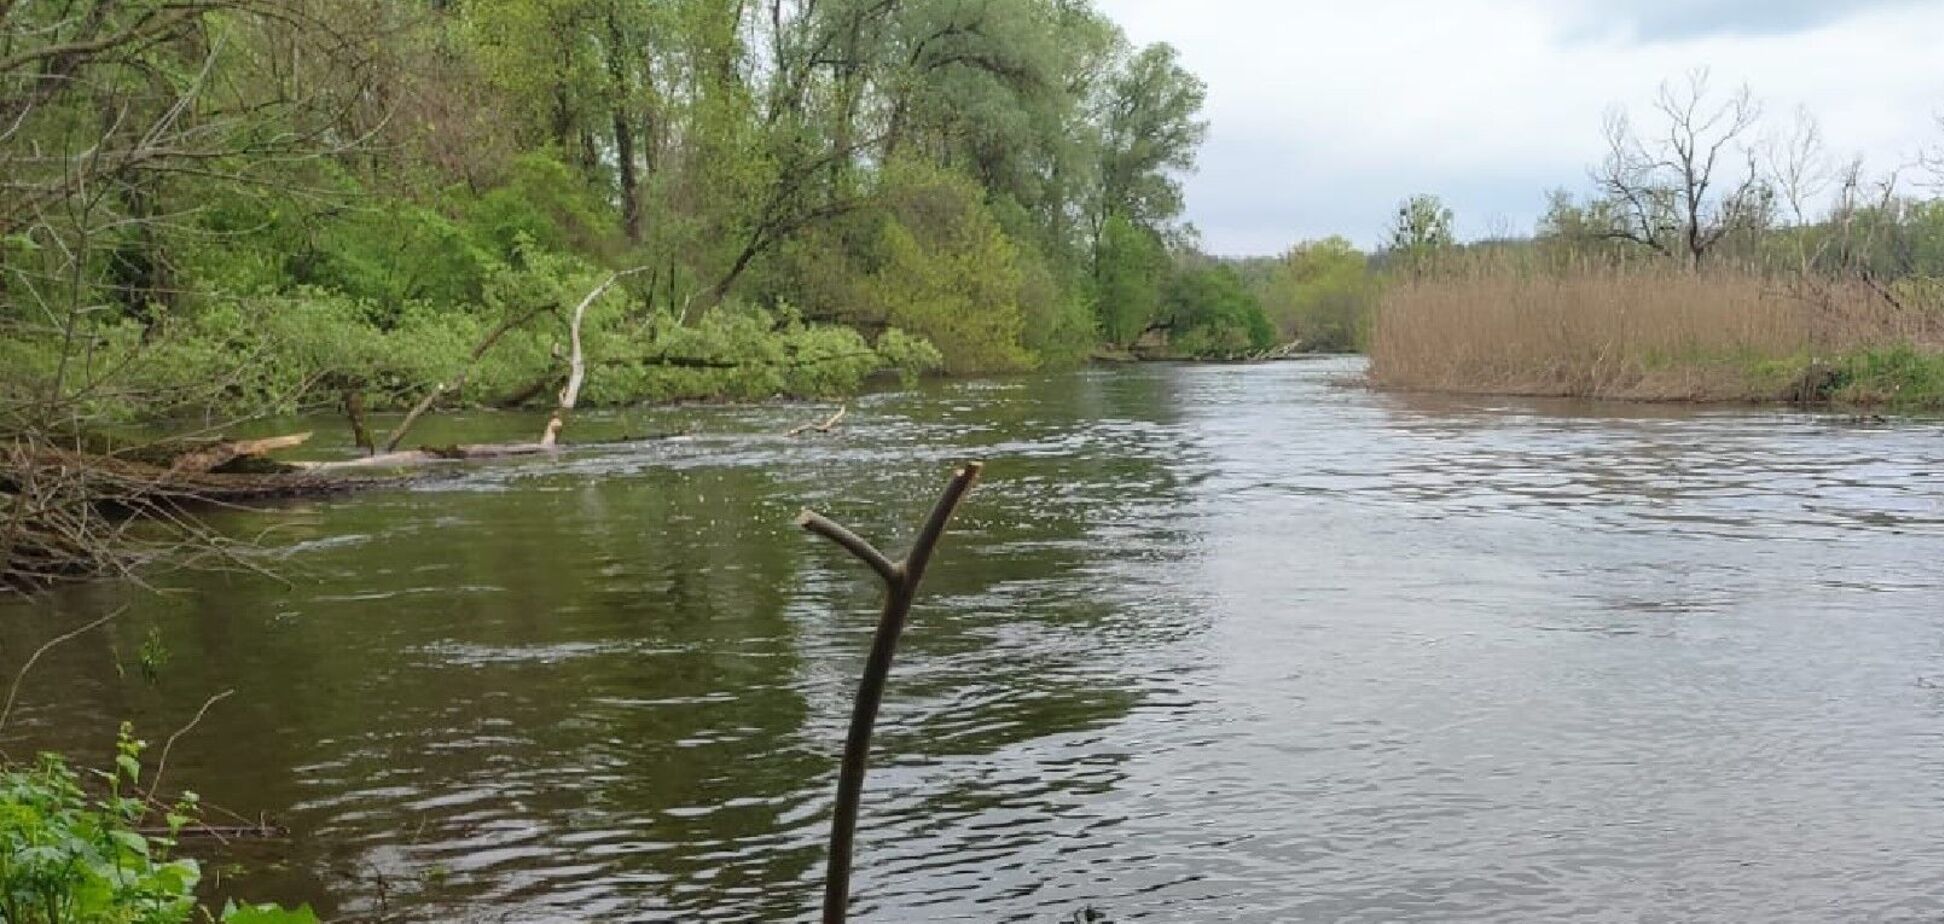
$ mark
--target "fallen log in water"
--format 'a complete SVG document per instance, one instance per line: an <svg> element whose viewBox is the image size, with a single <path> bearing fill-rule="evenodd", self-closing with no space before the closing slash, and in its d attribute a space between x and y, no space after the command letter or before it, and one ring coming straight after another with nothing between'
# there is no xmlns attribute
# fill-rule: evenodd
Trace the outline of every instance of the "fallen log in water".
<svg viewBox="0 0 1944 924"><path fill-rule="evenodd" d="M170 464L169 469L177 473L208 473L240 458L264 456L273 451L300 446L312 437L311 431L296 434L253 440L223 441L207 448L179 456Z"/></svg>
<svg viewBox="0 0 1944 924"><path fill-rule="evenodd" d="M36 431L13 435L0 462L0 589L31 589L61 578L112 572L128 574L144 562L223 552L231 543L202 525L188 508L198 504L231 504L327 493L399 481L395 473L377 471L451 462L558 453L559 435L575 409L588 372L581 327L590 306L625 277L640 270L612 273L574 307L570 317L571 350L567 382L542 433L535 442L398 449L413 424L444 395L463 385L473 367L503 335L552 309L540 308L508 317L474 347L466 366L452 382L438 385L416 403L389 435L382 453L331 461L273 462L268 453L305 444L310 433L246 440L195 438L157 442L125 453L84 451L85 441L55 442ZM373 446L364 424L361 400L354 390L345 396L345 409L360 448ZM257 471L239 471L244 460Z"/></svg>
<svg viewBox="0 0 1944 924"><path fill-rule="evenodd" d="M296 437L200 446L197 458L181 463L159 464L20 441L0 447L0 590L30 590L62 579L110 573L128 574L140 565L167 558L187 558L221 551L228 544L200 524L192 511L199 505L252 503L282 498L328 494L399 479L286 469L256 473L199 470L223 455L236 462L238 453L294 445Z"/></svg>

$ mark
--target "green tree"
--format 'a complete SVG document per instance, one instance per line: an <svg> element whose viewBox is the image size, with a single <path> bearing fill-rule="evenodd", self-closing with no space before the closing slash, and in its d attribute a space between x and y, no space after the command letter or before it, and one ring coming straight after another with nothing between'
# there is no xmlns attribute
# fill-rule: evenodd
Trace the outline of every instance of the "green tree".
<svg viewBox="0 0 1944 924"><path fill-rule="evenodd" d="M1249 292L1240 275L1233 267L1224 263L1183 270L1170 281L1165 299L1166 323L1171 335L1170 345L1176 352L1193 356L1233 356L1270 347L1274 343L1275 332L1255 296Z"/></svg>
<svg viewBox="0 0 1944 924"><path fill-rule="evenodd" d="M1262 307L1284 341L1301 341L1305 349L1324 351L1348 351L1360 348L1364 330L1379 293L1378 279L1370 272L1368 258L1343 237L1332 237L1295 246L1276 261L1261 289Z"/></svg>
<svg viewBox="0 0 1944 924"><path fill-rule="evenodd" d="M1123 347L1131 345L1160 318L1162 290L1169 268L1165 247L1154 232L1116 214L1109 218L1103 227L1097 247L1095 278L1095 305L1101 334L1109 344Z"/></svg>
<svg viewBox="0 0 1944 924"><path fill-rule="evenodd" d="M1100 183L1096 213L1102 223L1116 215L1157 232L1178 217L1184 207L1179 174L1193 168L1195 154L1206 134L1207 123L1198 118L1206 96L1206 85L1179 64L1177 51L1167 44L1155 44L1130 56L1107 85L1103 102Z"/></svg>
<svg viewBox="0 0 1944 924"><path fill-rule="evenodd" d="M1457 242L1453 231L1454 213L1436 195L1420 194L1411 197L1400 204L1388 229L1387 246L1394 253L1408 255L1432 253L1452 247Z"/></svg>

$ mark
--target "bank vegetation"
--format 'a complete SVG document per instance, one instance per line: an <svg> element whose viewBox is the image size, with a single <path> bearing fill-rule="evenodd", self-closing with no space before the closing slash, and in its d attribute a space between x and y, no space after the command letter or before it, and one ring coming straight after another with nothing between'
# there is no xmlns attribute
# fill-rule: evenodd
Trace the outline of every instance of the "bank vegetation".
<svg viewBox="0 0 1944 924"><path fill-rule="evenodd" d="M125 538L126 514L176 490L91 499L92 467L120 475L177 466L116 433L217 439L238 420L280 413L336 411L370 454L424 450L368 429L366 415L471 406L550 408L570 384L580 405L847 395L875 377L1008 372L1075 363L1149 338L1186 354L1233 354L1269 343L1259 312L1224 298L1232 288L1222 271L1192 265L1180 183L1203 141L1203 85L1165 44L1137 45L1091 3L1066 0L763 0L759 2L576 0L0 0L0 463L0 575L28 549L52 557Z"/></svg>
<svg viewBox="0 0 1944 924"><path fill-rule="evenodd" d="M1450 240L1402 242L1382 256L1389 279L1372 323L1370 378L1382 387L1457 392L1656 400L1821 403L1915 411L1944 410L1944 201L1927 194L1935 160L1872 176L1861 163L1832 160L1813 118L1801 112L1786 126L1766 122L1749 92L1714 93L1704 71L1667 84L1643 125L1616 111L1606 120L1607 157L1591 171L1593 190L1582 197L1556 190L1533 236L1458 244Z"/></svg>

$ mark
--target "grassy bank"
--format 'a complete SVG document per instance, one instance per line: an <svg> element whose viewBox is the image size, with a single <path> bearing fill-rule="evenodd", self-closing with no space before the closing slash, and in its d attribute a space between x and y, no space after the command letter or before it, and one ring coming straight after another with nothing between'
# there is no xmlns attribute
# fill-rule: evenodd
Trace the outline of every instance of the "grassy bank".
<svg viewBox="0 0 1944 924"><path fill-rule="evenodd" d="M1915 291L1890 296L1862 282L1822 282L1725 270L1697 274L1658 266L1609 269L1585 268L1553 273L1480 270L1401 281L1387 289L1377 313L1370 346L1372 382L1380 387L1446 392L1671 401L1834 403L1905 410L1944 410L1944 311Z"/></svg>

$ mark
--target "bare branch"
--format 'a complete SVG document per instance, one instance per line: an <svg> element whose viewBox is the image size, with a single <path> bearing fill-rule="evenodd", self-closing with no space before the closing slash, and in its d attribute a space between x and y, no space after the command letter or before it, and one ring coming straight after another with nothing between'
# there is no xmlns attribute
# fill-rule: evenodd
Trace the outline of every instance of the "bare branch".
<svg viewBox="0 0 1944 924"><path fill-rule="evenodd" d="M155 771L147 788L151 794L159 792L169 756L176 741L199 724L211 707L234 694L235 690L231 689L215 694L207 699L188 723L170 735L158 757Z"/></svg>
<svg viewBox="0 0 1944 924"><path fill-rule="evenodd" d="M983 463L971 462L956 472L922 528L903 562L893 563L853 533L808 510L797 520L804 528L829 538L867 563L880 575L886 585L884 606L857 693L839 775L838 792L832 820L822 916L823 924L843 924L848 914L850 877L857 819L873 731L896 650L921 579L953 513L982 472Z"/></svg>
<svg viewBox="0 0 1944 924"><path fill-rule="evenodd" d="M14 707L21 684L27 674L43 655L61 644L102 626L119 617L127 608L123 607L55 638L41 645L27 660L18 671L10 687L4 706L0 708L0 730L4 729Z"/></svg>
<svg viewBox="0 0 1944 924"><path fill-rule="evenodd" d="M902 569L872 545L847 528L813 511L806 509L798 516L797 524L802 528L831 540L873 569L888 586L899 584L904 578Z"/></svg>

